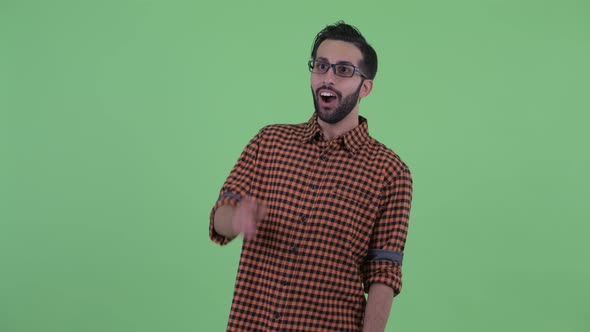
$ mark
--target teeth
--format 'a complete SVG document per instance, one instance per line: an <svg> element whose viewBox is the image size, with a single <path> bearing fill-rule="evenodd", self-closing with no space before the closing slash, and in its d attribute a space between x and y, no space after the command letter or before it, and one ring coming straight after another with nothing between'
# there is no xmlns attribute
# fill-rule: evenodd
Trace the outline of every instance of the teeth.
<svg viewBox="0 0 590 332"><path fill-rule="evenodd" d="M334 94L326 92L321 92L320 95L322 96L331 97L335 96Z"/></svg>

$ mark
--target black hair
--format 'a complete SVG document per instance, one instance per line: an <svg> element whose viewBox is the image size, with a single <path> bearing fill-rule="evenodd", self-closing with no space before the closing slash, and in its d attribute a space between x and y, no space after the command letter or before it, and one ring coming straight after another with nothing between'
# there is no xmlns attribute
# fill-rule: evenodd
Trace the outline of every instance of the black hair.
<svg viewBox="0 0 590 332"><path fill-rule="evenodd" d="M316 35L313 45L311 54L311 58L315 59L318 47L325 40L338 40L348 42L354 44L361 52L363 58L358 65L368 79L374 79L377 71L377 54L373 48L365 39L357 28L348 24L343 21L339 21L334 24L327 26Z"/></svg>

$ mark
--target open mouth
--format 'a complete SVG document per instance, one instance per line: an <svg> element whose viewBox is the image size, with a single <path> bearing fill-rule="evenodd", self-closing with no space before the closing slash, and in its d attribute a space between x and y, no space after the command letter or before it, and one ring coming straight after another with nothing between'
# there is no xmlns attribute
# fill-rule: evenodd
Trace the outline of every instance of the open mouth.
<svg viewBox="0 0 590 332"><path fill-rule="evenodd" d="M319 92L319 95L320 103L322 107L329 107L333 106L336 102L338 98L337 94L331 91L327 90L323 90Z"/></svg>
<svg viewBox="0 0 590 332"><path fill-rule="evenodd" d="M337 98L335 94L328 92L321 92L320 95L321 99L325 102L328 103Z"/></svg>

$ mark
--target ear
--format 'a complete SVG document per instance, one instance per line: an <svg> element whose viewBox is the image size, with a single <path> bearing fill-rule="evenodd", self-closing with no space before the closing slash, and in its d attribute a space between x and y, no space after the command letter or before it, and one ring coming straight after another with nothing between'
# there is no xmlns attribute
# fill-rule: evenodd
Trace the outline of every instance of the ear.
<svg viewBox="0 0 590 332"><path fill-rule="evenodd" d="M360 98L363 98L369 95L372 90L373 86L373 80L367 79L365 79L362 84L359 95Z"/></svg>

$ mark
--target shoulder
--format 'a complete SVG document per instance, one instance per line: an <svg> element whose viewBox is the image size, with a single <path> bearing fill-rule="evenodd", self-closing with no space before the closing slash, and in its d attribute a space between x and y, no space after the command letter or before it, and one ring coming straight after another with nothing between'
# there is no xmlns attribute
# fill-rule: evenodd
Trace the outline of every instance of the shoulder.
<svg viewBox="0 0 590 332"><path fill-rule="evenodd" d="M277 139L279 138L286 139L298 137L302 137L305 130L305 122L300 124L273 124L262 127L259 131L257 136L264 139Z"/></svg>
<svg viewBox="0 0 590 332"><path fill-rule="evenodd" d="M373 161L382 171L387 183L400 176L410 176L410 170L408 166L396 152L371 136L367 143L367 152L371 157Z"/></svg>

